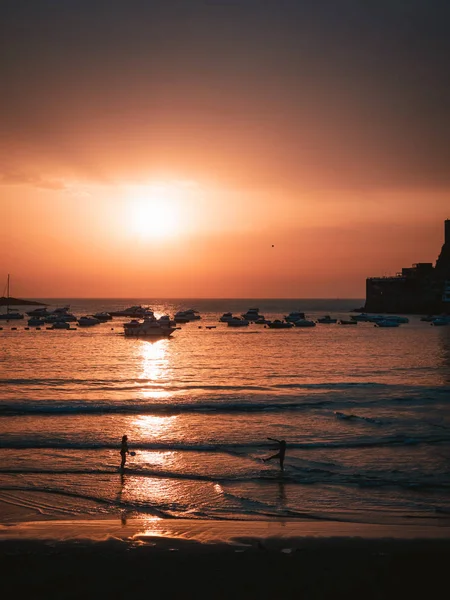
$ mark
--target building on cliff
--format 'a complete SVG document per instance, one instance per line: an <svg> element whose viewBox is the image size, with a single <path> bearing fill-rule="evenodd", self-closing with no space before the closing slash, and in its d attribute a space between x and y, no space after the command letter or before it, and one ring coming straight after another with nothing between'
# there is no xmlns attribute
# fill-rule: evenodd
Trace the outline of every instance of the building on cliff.
<svg viewBox="0 0 450 600"><path fill-rule="evenodd" d="M366 279L366 296L365 311L381 313L430 314L450 314L450 220L445 220L445 236L443 245L435 266L431 263L418 263L406 268L393 277L371 277Z"/></svg>

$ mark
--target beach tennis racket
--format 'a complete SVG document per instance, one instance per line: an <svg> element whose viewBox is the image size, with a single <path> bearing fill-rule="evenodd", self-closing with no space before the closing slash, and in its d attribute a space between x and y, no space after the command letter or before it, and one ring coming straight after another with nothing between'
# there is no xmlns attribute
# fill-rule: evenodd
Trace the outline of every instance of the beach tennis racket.
<svg viewBox="0 0 450 600"><path fill-rule="evenodd" d="M136 454L137 453L133 451L129 453L131 457L132 456L135 456Z"/></svg>

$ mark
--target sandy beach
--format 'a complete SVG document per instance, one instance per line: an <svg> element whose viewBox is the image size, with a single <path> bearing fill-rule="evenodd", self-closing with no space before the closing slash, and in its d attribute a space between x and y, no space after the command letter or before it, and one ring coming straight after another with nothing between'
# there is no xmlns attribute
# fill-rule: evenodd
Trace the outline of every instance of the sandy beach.
<svg viewBox="0 0 450 600"><path fill-rule="evenodd" d="M1 576L4 590L15 596L38 598L121 598L138 594L150 597L156 594L171 598L402 598L438 597L438 590L446 584L446 568L450 559L450 527L413 525L401 527L340 523L321 523L278 521L204 521L131 519L94 521L40 521L0 526Z"/></svg>

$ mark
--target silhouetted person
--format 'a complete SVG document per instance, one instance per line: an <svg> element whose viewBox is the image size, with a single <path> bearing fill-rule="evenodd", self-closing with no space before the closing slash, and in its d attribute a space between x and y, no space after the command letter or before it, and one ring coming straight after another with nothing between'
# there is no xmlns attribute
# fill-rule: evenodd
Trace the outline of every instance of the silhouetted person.
<svg viewBox="0 0 450 600"><path fill-rule="evenodd" d="M279 446L279 450L277 454L274 455L267 458L263 459L263 462L266 462L270 460L278 458L280 462L280 467L283 472L284 468L284 461L286 449L286 441L284 440L279 440L272 438L267 438L268 440L276 442Z"/></svg>
<svg viewBox="0 0 450 600"><path fill-rule="evenodd" d="M120 467L123 471L126 461L126 454L129 454L129 452L127 440L128 440L127 435L122 436L121 447L120 453L121 455L121 465Z"/></svg>

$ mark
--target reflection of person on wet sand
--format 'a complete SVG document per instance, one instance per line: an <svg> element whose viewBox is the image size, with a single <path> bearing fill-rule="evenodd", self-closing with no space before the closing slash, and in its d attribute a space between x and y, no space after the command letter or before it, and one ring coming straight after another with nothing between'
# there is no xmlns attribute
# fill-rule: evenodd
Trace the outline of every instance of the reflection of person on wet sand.
<svg viewBox="0 0 450 600"><path fill-rule="evenodd" d="M122 470L120 473L120 488L118 492L116 500L119 502L121 501L122 494L124 489L125 481L125 476Z"/></svg>
<svg viewBox="0 0 450 600"><path fill-rule="evenodd" d="M122 436L121 447L120 453L121 455L121 464L120 469L123 470L125 466L126 460L126 454L129 454L129 452L127 440L128 440L127 435Z"/></svg>
<svg viewBox="0 0 450 600"><path fill-rule="evenodd" d="M286 441L284 440L279 440L272 438L267 438L268 440L276 442L279 446L279 450L278 453L272 456L263 459L263 462L265 462L278 458L280 463L280 467L283 472L284 468L284 461L286 449Z"/></svg>
<svg viewBox="0 0 450 600"><path fill-rule="evenodd" d="M285 482L281 478L278 482L278 499L279 503L283 506L286 504L287 496L286 497Z"/></svg>

